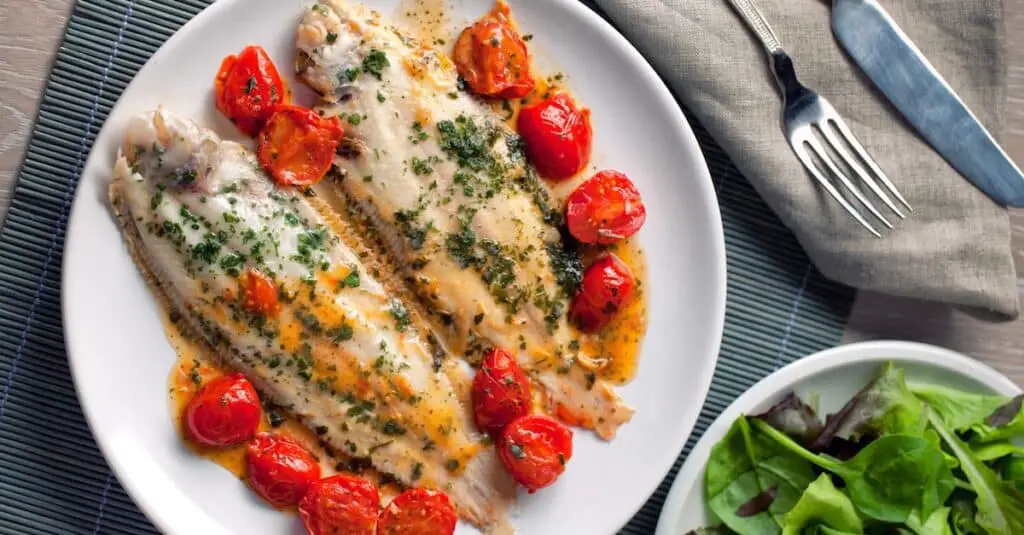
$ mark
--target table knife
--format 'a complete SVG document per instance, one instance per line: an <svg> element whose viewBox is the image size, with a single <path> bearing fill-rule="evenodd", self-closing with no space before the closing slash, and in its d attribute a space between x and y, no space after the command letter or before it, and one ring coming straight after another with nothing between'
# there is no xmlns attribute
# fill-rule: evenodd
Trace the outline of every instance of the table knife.
<svg viewBox="0 0 1024 535"><path fill-rule="evenodd" d="M933 66L876 0L834 0L831 21L833 33L846 51L894 106L953 168L992 198L1005 205L1024 208L1024 175Z"/></svg>

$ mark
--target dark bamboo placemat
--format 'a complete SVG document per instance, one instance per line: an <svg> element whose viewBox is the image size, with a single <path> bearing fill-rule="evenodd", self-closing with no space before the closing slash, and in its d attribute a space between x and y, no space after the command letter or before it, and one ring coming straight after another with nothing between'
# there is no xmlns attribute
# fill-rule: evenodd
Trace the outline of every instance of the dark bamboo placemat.
<svg viewBox="0 0 1024 535"><path fill-rule="evenodd" d="M69 373L63 342L60 306L60 273L66 221L82 166L109 111L135 73L172 33L208 4L203 0L79 0L73 11L48 82L7 218L0 233L0 534L132 534L156 532L120 486L97 449L82 416ZM722 210L728 257L729 294L724 339L715 379L694 434L672 472L622 533L639 535L652 533L672 476L688 450L714 417L745 389L780 366L838 342L849 313L853 291L822 279L794 240L706 132L691 119L709 166Z"/></svg>

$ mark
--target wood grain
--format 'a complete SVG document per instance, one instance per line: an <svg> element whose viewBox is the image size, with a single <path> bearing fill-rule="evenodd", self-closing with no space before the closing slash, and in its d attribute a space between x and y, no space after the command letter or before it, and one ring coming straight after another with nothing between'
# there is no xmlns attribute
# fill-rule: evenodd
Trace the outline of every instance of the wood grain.
<svg viewBox="0 0 1024 535"><path fill-rule="evenodd" d="M6 0L0 3L0 105L0 218L5 213L15 178L36 111L42 89L73 1L69 0ZM851 341L870 339L905 339L933 343L964 352L997 368L1024 387L1024 319L1010 323L990 323L972 318L943 305L862 292L856 304L845 339ZM1009 54L1009 85L1006 128L1002 139L1009 153L1017 162L1024 162L1024 0L1004 0ZM1013 247L1016 255L1021 291L1024 298L1024 211L1016 211L1011 215L1014 228Z"/></svg>

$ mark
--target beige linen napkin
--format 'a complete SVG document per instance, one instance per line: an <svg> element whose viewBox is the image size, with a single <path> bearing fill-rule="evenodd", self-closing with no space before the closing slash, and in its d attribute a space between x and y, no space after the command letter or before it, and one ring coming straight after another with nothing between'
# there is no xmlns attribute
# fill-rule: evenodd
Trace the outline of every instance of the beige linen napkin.
<svg viewBox="0 0 1024 535"><path fill-rule="evenodd" d="M1007 211L965 180L922 140L846 55L830 32L830 3L820 0L755 0L792 57L800 81L830 101L915 209L905 221L892 216L896 229L877 239L866 232L812 181L790 149L781 129L781 100L761 46L726 0L596 0L613 22L650 61L793 233L825 276L858 288L990 310L1007 317L1017 317L1018 302ZM1005 102L1005 69L1001 0L882 0L883 5L993 134L999 136Z"/></svg>

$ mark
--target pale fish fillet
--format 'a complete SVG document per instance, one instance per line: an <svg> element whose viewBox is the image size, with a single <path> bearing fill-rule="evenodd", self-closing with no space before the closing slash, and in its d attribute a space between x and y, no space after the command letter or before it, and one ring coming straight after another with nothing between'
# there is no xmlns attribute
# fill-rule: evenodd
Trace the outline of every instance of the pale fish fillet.
<svg viewBox="0 0 1024 535"><path fill-rule="evenodd" d="M470 379L439 370L401 302L390 297L353 251L342 242L322 206L298 190L276 188L247 149L168 112L160 110L132 119L115 168L110 195L130 251L158 295L232 367L245 374L263 394L295 414L337 452L369 460L376 469L392 475L405 484L446 490L465 519L482 528L505 528L514 488L496 455L473 428L471 413L459 398ZM239 275L253 268L274 278L283 304L278 315L267 318L247 312L240 304Z"/></svg>
<svg viewBox="0 0 1024 535"><path fill-rule="evenodd" d="M579 260L563 247L557 225L561 215L549 206L547 189L524 159L520 139L487 106L458 89L455 69L442 52L422 45L365 7L340 0L325 0L309 7L297 30L297 72L300 78L324 98L323 112L343 116L348 135L336 164L343 177L336 186L367 215L426 310L430 312L452 352L476 354L493 344L519 353L517 358L543 392L549 409L568 422L593 429L607 440L633 415L610 385L597 377L598 360L579 348L578 334L567 322L568 303L579 277Z"/></svg>

